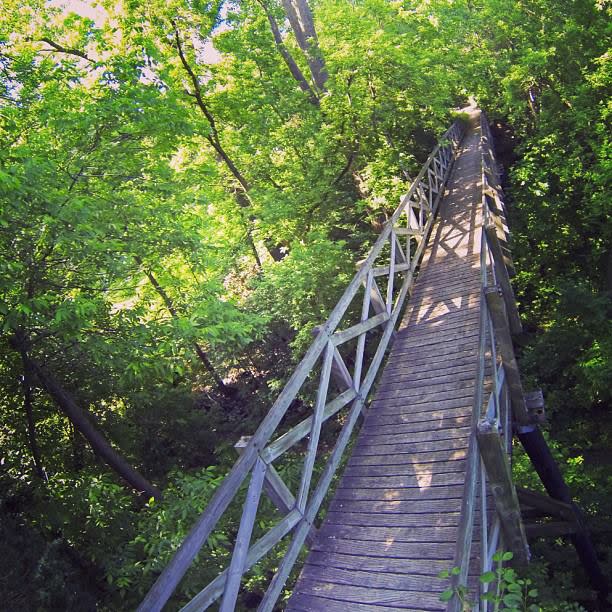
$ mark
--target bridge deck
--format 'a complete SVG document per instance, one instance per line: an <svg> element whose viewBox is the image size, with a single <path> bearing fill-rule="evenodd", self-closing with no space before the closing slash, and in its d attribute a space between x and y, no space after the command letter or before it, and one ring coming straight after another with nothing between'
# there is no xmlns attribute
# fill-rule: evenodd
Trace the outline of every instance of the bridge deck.
<svg viewBox="0 0 612 612"><path fill-rule="evenodd" d="M382 378L349 461L286 609L294 611L325 611L445 610L438 596L448 586L436 575L452 565L459 521L477 365L478 333L480 305L480 189L481 167L478 130L471 130L465 139L448 186L423 264Z"/></svg>

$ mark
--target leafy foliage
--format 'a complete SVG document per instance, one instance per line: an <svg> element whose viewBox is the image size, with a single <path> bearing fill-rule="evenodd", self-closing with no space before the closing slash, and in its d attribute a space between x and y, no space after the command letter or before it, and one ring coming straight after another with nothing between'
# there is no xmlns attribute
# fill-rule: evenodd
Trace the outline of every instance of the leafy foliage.
<svg viewBox="0 0 612 612"><path fill-rule="evenodd" d="M251 434L311 338L311 329L325 319L381 225L453 113L472 93L494 118L497 143L509 166L507 189L512 205L518 293L525 329L520 366L544 390L551 418L550 439L594 530L600 535L609 519L609 482L611 309L609 178L609 5L591 0L504 2L498 0L406 2L327 0L312 1L321 55L328 77L322 88L278 1L101 3L77 10L35 0L3 0L0 29L0 414L2 546L21 572L4 572L18 609L132 609L235 458L232 445L240 434ZM79 428L32 370L32 363L43 369L75 403L111 448L165 493L153 504L133 495L94 455ZM559 544L538 544L543 584L549 574L567 586L563 594L587 593L586 581ZM209 544L213 565L198 565L176 598L192 593L226 557L231 520ZM269 567L261 565L246 589L255 596ZM521 457L515 463L518 478L534 483L533 475ZM604 563L611 564L609 534L597 538ZM309 86L296 79L281 50L291 57ZM295 404L288 420L302 418L307 400ZM30 595L19 585L19 575L32 578ZM276 19L282 44L275 39L269 17Z"/></svg>

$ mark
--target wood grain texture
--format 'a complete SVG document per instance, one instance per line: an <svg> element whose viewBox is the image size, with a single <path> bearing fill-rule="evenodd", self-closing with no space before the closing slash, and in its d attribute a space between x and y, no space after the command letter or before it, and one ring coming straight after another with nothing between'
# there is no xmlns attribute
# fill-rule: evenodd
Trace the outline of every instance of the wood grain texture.
<svg viewBox="0 0 612 612"><path fill-rule="evenodd" d="M481 296L480 261L481 228L480 161L477 133L468 136L451 177L405 313L354 447L286 608L291 611L330 610L380 612L386 610L445 610L445 605L438 599L446 584L436 574L452 565L462 504L477 364Z"/></svg>

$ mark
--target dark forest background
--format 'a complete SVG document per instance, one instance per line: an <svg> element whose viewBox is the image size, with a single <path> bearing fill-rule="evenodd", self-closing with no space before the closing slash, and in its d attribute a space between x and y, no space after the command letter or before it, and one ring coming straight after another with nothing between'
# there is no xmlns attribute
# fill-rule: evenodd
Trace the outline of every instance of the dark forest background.
<svg viewBox="0 0 612 612"><path fill-rule="evenodd" d="M0 15L0 589L5 610L132 610L165 564L235 458L232 446L241 435L253 432L334 303L434 143L471 94L489 114L504 175L517 273L514 281L525 331L517 340L525 386L544 390L548 414L547 435L575 497L586 513L605 574L612 576L612 397L612 263L610 209L610 4L605 0L315 0L163 1L60 5L39 0L3 0ZM595 609L595 597L567 540L536 541L531 571L544 610ZM212 564L199 566L182 584L177 600L208 579L227 556L227 537L237 525L230 514L223 531L206 545ZM517 455L516 481L537 487L529 462ZM267 571L263 566L249 580L243 606L260 591ZM311 32L290 19L292 7L312 11ZM290 460L283 476L293 479Z"/></svg>

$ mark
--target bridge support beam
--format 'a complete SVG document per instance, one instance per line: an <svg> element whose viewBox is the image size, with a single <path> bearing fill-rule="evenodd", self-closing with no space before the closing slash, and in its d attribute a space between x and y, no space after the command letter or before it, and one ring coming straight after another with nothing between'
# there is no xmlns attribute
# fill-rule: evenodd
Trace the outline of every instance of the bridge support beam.
<svg viewBox="0 0 612 612"><path fill-rule="evenodd" d="M530 555L524 527L522 521L517 493L513 483L511 469L507 453L496 425L488 420L481 420L477 428L477 439L481 457L485 467L498 516L500 520L505 542L514 555L514 561L520 565L526 565L529 561Z"/></svg>
<svg viewBox="0 0 612 612"><path fill-rule="evenodd" d="M578 529L576 533L570 537L582 564L594 588L599 594L600 601L605 602L610 589L608 582L602 571L589 533L584 524L581 511L572 499L571 493L540 429L536 425L525 427L518 427L517 436L523 446L539 476L549 496L571 506L573 510Z"/></svg>

